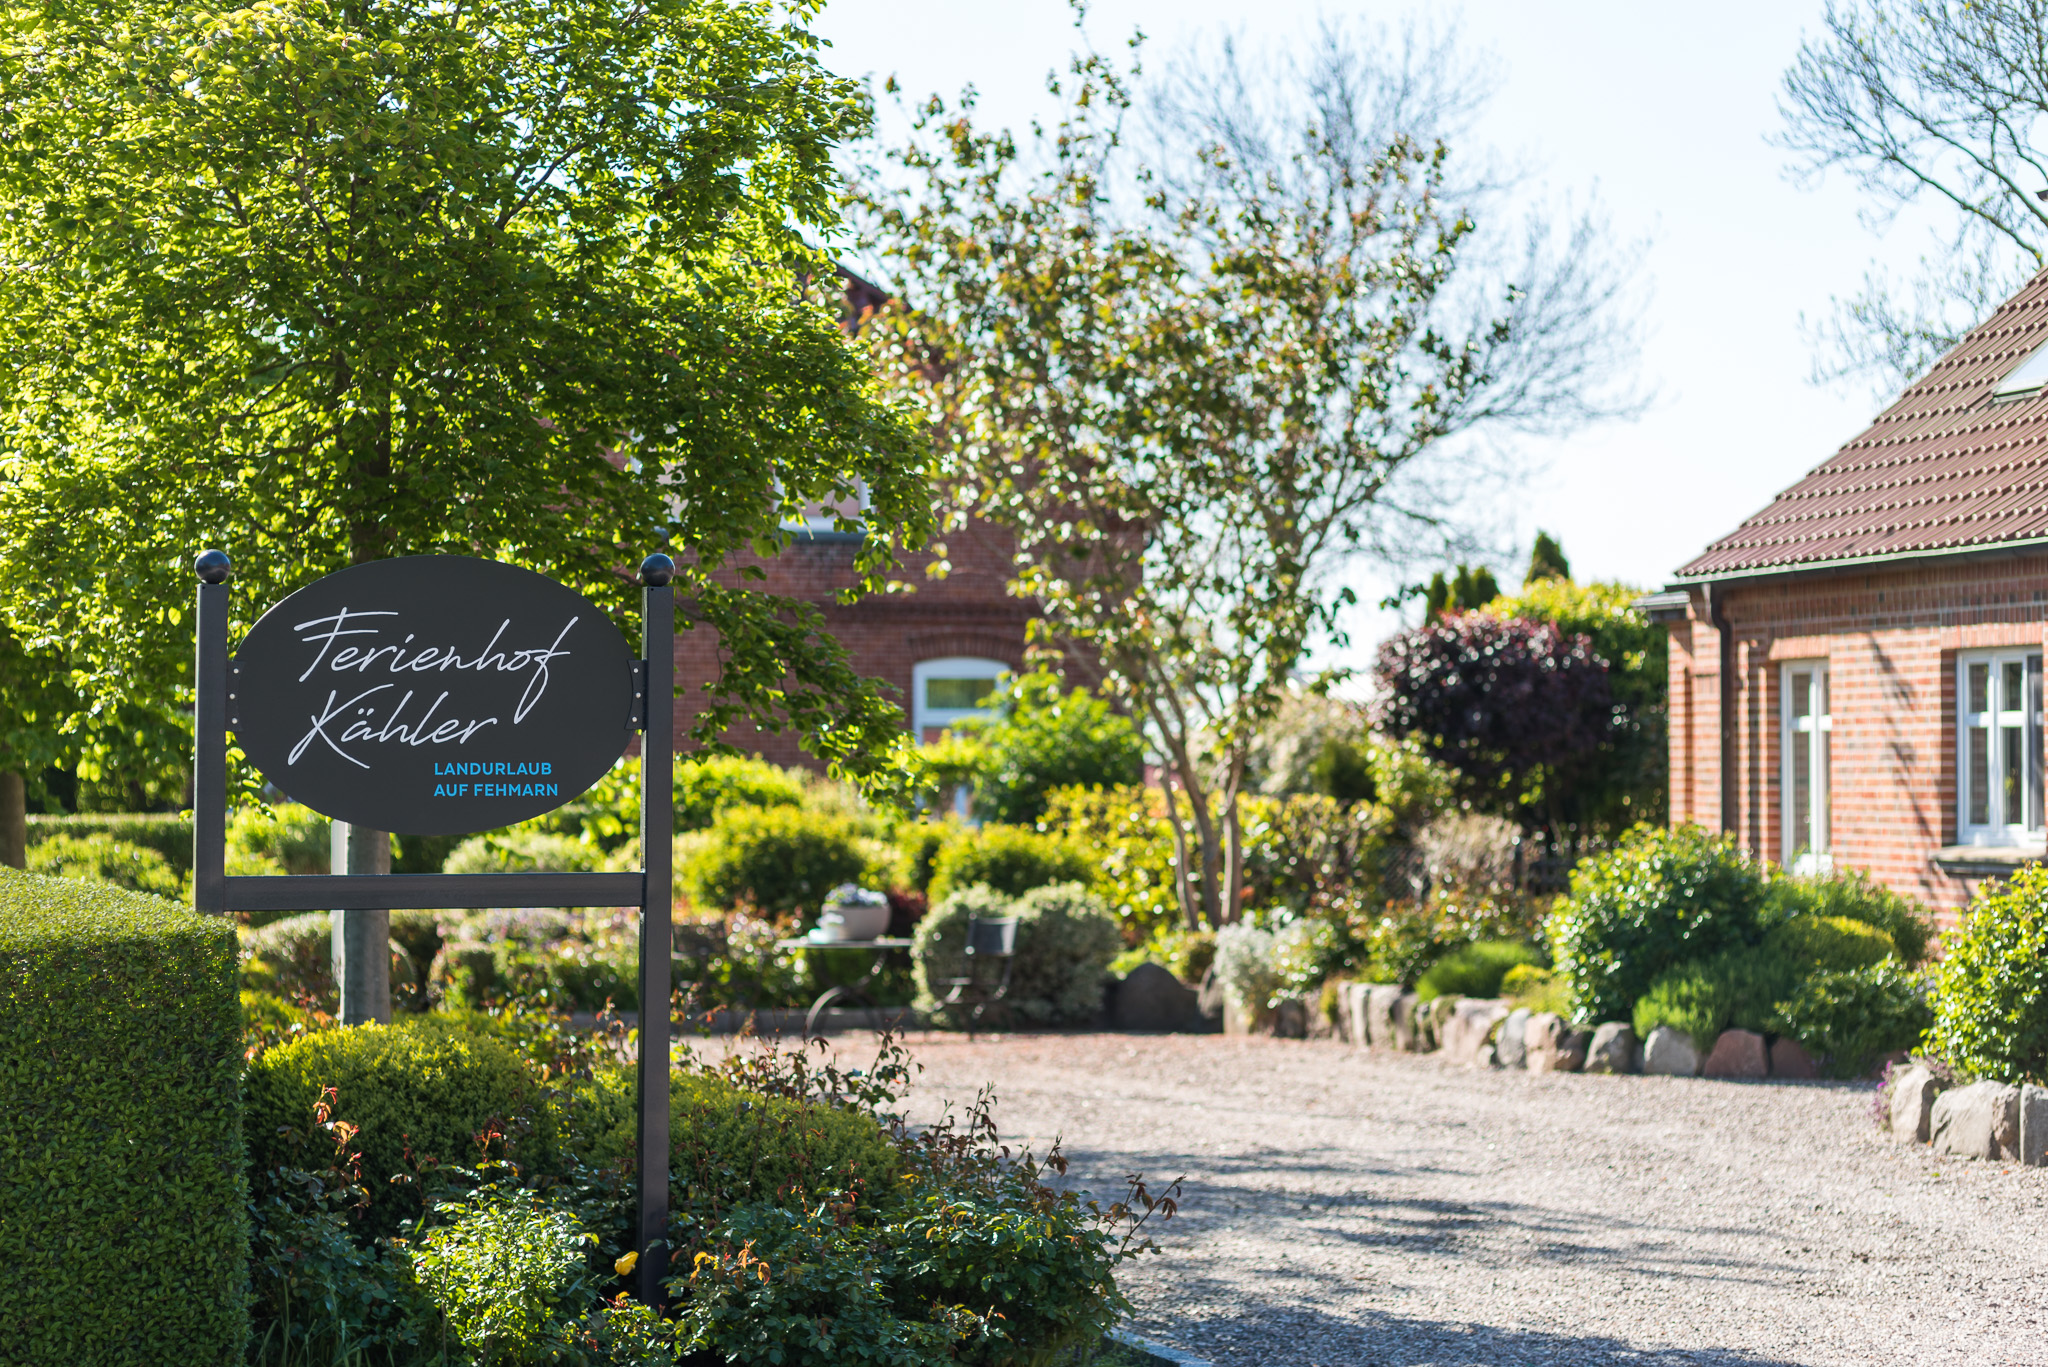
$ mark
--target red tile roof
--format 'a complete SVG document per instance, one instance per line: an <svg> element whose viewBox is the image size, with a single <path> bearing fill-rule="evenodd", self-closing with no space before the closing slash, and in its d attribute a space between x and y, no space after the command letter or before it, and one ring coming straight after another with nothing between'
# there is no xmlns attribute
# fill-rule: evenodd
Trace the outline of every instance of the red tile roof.
<svg viewBox="0 0 2048 1367"><path fill-rule="evenodd" d="M1996 384L2048 338L2048 271L2041 272L1906 390L1861 434L1678 572L1682 580L1838 563L1873 557L1970 552L2048 537L2048 387L2025 399L1992 404Z"/></svg>

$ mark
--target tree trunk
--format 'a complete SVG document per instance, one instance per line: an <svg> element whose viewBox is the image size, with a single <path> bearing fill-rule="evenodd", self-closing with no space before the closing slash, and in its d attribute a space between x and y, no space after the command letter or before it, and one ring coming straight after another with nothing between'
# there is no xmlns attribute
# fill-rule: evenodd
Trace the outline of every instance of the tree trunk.
<svg viewBox="0 0 2048 1367"><path fill-rule="evenodd" d="M1220 903L1226 923L1236 923L1241 912L1244 859L1243 840L1239 800L1242 769L1242 760L1233 759L1230 772L1222 794L1222 814L1224 843L1223 874Z"/></svg>
<svg viewBox="0 0 2048 1367"><path fill-rule="evenodd" d="M20 869L25 868L26 841L26 802L25 781L22 775L12 772L0 771L0 865Z"/></svg>
<svg viewBox="0 0 2048 1367"><path fill-rule="evenodd" d="M389 910L337 909L332 914L331 956L339 997L339 1018L343 1025L388 1024L391 1018ZM391 864L391 844L389 834L336 821L332 823L330 870L337 874L389 874Z"/></svg>
<svg viewBox="0 0 2048 1367"><path fill-rule="evenodd" d="M1185 829L1181 821L1173 784L1173 766L1170 762L1161 765L1160 775L1175 852L1175 890L1186 928L1191 932L1200 931L1201 924L1188 869L1188 848Z"/></svg>

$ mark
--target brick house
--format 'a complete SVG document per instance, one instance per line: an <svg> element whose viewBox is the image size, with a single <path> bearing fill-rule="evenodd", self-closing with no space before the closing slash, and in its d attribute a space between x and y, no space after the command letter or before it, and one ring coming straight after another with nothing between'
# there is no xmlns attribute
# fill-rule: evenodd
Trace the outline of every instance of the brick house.
<svg viewBox="0 0 2048 1367"><path fill-rule="evenodd" d="M978 712L999 674L1022 669L1032 605L1006 593L1015 551L1013 538L1001 528L979 521L943 538L951 571L942 579L927 578L930 552L904 558L899 576L915 592L867 597L847 606L836 601L837 592L852 585L859 535L834 530L832 513L822 508L795 532L795 542L773 558L742 557L733 565L758 565L768 577L748 587L809 602L820 610L828 632L847 648L854 670L891 686L913 733L930 741L951 722ZM715 637L705 632L676 633L677 733L680 741L704 704L703 684L716 675ZM744 726L727 735L734 744L778 764L818 767L793 733L765 733ZM878 287L842 269L851 328L888 298Z"/></svg>
<svg viewBox="0 0 2048 1367"><path fill-rule="evenodd" d="M1794 868L1858 868L1952 920L1979 882L2041 857L2048 837L2043 820L2042 658L2048 620L2048 271L2040 274L1900 395L1866 430L1681 569L1667 590L1639 602L1669 629L1671 819L1733 832L1745 848Z"/></svg>

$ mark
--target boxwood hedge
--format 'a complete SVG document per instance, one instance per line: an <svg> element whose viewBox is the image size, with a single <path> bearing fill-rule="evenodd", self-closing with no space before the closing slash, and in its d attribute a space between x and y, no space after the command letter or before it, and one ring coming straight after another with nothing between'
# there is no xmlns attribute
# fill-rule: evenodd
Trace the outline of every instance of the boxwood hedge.
<svg viewBox="0 0 2048 1367"><path fill-rule="evenodd" d="M144 1363L239 1364L247 1335L247 1191L239 1082L242 1054L234 927L157 897L72 880L44 878L0 868L0 1361L19 1367Z"/></svg>

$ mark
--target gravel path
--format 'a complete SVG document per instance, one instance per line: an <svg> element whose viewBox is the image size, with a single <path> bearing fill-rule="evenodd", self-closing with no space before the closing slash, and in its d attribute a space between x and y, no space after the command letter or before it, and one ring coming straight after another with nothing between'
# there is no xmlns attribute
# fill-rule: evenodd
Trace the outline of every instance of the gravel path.
<svg viewBox="0 0 2048 1367"><path fill-rule="evenodd" d="M1764 1084L1494 1072L1322 1043L1212 1037L912 1035L909 1046L925 1069L910 1099L919 1116L995 1082L1004 1138L1037 1146L1061 1134L1080 1183L1110 1196L1126 1172L1188 1177L1181 1214L1158 1232L1163 1254L1124 1274L1142 1333L1211 1358L1219 1367L1512 1364L1907 1364L2048 1367L2048 1170L1950 1159L1892 1145L1867 1122L1868 1085ZM857 1057L873 1037L849 1037L845 1053Z"/></svg>

